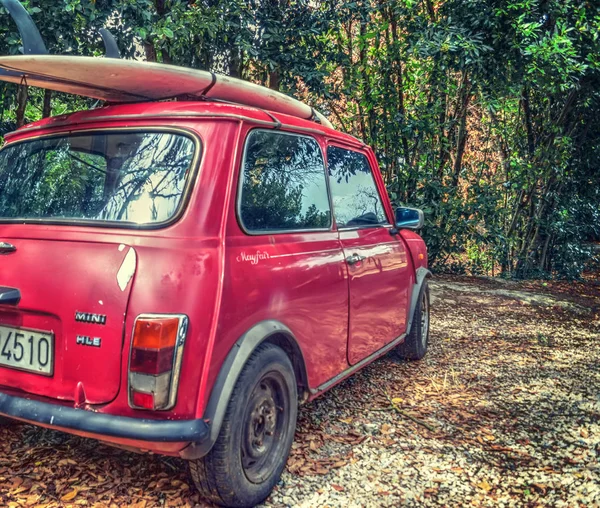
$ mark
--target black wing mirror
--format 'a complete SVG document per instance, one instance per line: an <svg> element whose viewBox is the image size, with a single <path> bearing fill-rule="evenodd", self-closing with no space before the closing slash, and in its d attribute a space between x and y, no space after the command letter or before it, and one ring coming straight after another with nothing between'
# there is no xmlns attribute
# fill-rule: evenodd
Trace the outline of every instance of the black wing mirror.
<svg viewBox="0 0 600 508"><path fill-rule="evenodd" d="M404 229L419 230L423 228L424 224L424 216L423 211L419 209L403 207L396 208L396 223L395 225L397 229Z"/></svg>

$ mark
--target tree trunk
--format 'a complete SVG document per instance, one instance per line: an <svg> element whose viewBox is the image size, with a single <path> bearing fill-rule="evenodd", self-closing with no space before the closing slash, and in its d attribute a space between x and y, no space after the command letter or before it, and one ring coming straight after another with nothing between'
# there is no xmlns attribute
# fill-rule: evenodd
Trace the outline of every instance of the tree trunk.
<svg viewBox="0 0 600 508"><path fill-rule="evenodd" d="M19 85L17 93L17 101L16 120L17 128L22 127L25 123L25 115L28 98L28 85Z"/></svg>
<svg viewBox="0 0 600 508"><path fill-rule="evenodd" d="M363 127L365 140L376 152L376 129L375 118L371 96L371 88L368 70L367 50L365 40L367 28L367 20L361 19L359 31L361 35L359 53L359 70L361 76L363 95L367 109L367 121ZM364 115L361 112L361 117Z"/></svg>
<svg viewBox="0 0 600 508"><path fill-rule="evenodd" d="M528 151L531 158L534 155L535 149L535 143L532 124L529 95L529 89L525 86L523 89L522 97L521 100L525 118L525 120L527 137Z"/></svg>
<svg viewBox="0 0 600 508"><path fill-rule="evenodd" d="M452 182L453 188L456 189L458 184L462 167L462 162L466 146L467 138L468 134L467 129L467 123L468 109L471 97L471 87L469 78L465 70L463 72L459 94L457 109L456 113L454 117L454 122L458 121L458 130L456 136L456 155L454 159ZM451 130L454 131L454 126Z"/></svg>
<svg viewBox="0 0 600 508"><path fill-rule="evenodd" d="M432 22L436 22L436 14L431 0L426 0L426 5L427 11Z"/></svg>
<svg viewBox="0 0 600 508"><path fill-rule="evenodd" d="M146 60L149 62L156 62L157 60L157 56L155 48L152 42L144 42L143 45L146 56Z"/></svg>
<svg viewBox="0 0 600 508"><path fill-rule="evenodd" d="M397 88L398 110L400 114L402 128L406 125L407 121L406 116L404 90L403 61L402 63L398 29L398 21L390 8L389 19L391 27L391 33L393 44L393 55L396 66L397 80ZM412 162L410 154L408 139L405 134L401 134L401 141L403 153L404 163L407 169L408 176L406 192L406 202L412 201L416 192L417 179L412 175Z"/></svg>
<svg viewBox="0 0 600 508"><path fill-rule="evenodd" d="M453 186L455 188L457 187L462 167L462 162L466 146L468 135L466 124L467 122L467 110L470 94L468 94L465 103L465 107L460 119L459 130L458 128L456 155L454 163Z"/></svg>
<svg viewBox="0 0 600 508"><path fill-rule="evenodd" d="M44 95L43 101L43 105L42 118L47 118L51 116L52 109L51 107L52 91L50 90L45 90Z"/></svg>
<svg viewBox="0 0 600 508"><path fill-rule="evenodd" d="M230 53L229 68L229 72L230 76L241 79L243 72L243 58L241 52L238 48L232 47Z"/></svg>
<svg viewBox="0 0 600 508"><path fill-rule="evenodd" d="M268 84L269 88L274 90L279 91L280 85L280 74L279 69L276 69L270 72L269 73Z"/></svg>
<svg viewBox="0 0 600 508"><path fill-rule="evenodd" d="M548 250L552 236L552 235L548 234L545 240L539 262L538 267L540 271L549 271L549 267L547 264L548 254Z"/></svg>

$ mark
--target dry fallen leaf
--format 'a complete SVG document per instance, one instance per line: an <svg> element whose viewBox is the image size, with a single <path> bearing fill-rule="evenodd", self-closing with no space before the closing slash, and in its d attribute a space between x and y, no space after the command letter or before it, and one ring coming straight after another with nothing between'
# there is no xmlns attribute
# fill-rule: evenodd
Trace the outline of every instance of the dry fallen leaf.
<svg viewBox="0 0 600 508"><path fill-rule="evenodd" d="M390 424L384 423L381 427L380 429L383 434L390 434L394 432L394 428L389 425Z"/></svg>
<svg viewBox="0 0 600 508"><path fill-rule="evenodd" d="M477 486L486 492L489 492L492 488L492 487L485 479L478 483Z"/></svg>
<svg viewBox="0 0 600 508"><path fill-rule="evenodd" d="M61 497L61 501L65 501L65 502L73 500L77 495L78 493L78 488L77 490L76 488L65 494Z"/></svg>
<svg viewBox="0 0 600 508"><path fill-rule="evenodd" d="M14 477L10 488L13 489L15 489L19 487L24 481L24 479L20 477Z"/></svg>

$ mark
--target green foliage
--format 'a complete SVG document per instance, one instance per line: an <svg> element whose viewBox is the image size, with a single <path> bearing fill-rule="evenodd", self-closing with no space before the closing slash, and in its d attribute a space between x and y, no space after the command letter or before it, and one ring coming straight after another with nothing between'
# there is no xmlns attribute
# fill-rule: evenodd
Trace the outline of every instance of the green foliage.
<svg viewBox="0 0 600 508"><path fill-rule="evenodd" d="M326 0L202 0L194 2L178 0L29 0L26 4L52 52L92 55L102 53L97 29L105 25L114 32L125 55L227 73L291 93L324 110L341 129L358 136L375 148L393 201L424 208L427 224L424 232L434 267L508 276L528 277L552 274L576 278L591 261L590 241L600 239L598 168L600 164L600 4L575 0ZM4 133L16 126L16 86L0 85L1 108L0 125ZM11 19L0 9L0 54L17 54L21 42ZM52 112L58 114L90 106L89 100L53 95ZM31 90L24 113L27 120L39 119L43 111L44 93ZM285 194L291 212L297 204L290 187Z"/></svg>
<svg viewBox="0 0 600 508"><path fill-rule="evenodd" d="M339 123L375 147L393 200L424 208L428 226L424 232L434 266L509 276L528 277L548 273L576 276L586 267L591 252L586 243L599 237L597 174L598 159L598 67L600 6L572 1L447 0L422 2L360 3L337 2L336 64L343 67L344 79L333 83L338 93L348 103Z"/></svg>

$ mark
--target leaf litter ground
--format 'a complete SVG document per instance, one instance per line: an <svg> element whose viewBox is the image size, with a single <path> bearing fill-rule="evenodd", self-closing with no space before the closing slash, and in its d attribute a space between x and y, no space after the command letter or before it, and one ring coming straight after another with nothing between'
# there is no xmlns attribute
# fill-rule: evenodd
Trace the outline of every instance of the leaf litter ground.
<svg viewBox="0 0 600 508"><path fill-rule="evenodd" d="M600 286L596 283L514 283L462 277L439 277L432 285L431 345L428 355L422 362L404 362L389 354L301 410L297 434L286 472L265 506L523 506L600 506ZM178 459L138 455L65 434L24 425L0 430L0 506L202 506L181 463Z"/></svg>

